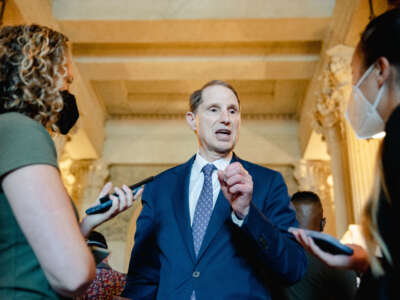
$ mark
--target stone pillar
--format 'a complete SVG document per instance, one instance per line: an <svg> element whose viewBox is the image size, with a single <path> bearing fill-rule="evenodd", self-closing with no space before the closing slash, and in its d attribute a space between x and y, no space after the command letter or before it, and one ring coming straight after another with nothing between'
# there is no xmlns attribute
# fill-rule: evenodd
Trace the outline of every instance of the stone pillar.
<svg viewBox="0 0 400 300"><path fill-rule="evenodd" d="M333 183L330 165L330 161L320 161L302 160L296 164L295 169L293 174L298 184L299 191L311 191L315 193L320 197L327 222L325 228L325 232L334 236L336 235L336 224L333 194Z"/></svg>
<svg viewBox="0 0 400 300"><path fill-rule="evenodd" d="M317 104L314 110L314 116L315 120L314 127L317 132L321 133L326 141L329 154L331 158L331 168L333 177L334 207L336 219L336 236L341 237L347 229L349 223L353 223L353 218L350 181L346 140L345 135L344 118L343 118L347 100L351 92L351 78L350 63L353 49L345 46L339 45L327 51L329 59L327 67L322 76L322 90L317 100Z"/></svg>
<svg viewBox="0 0 400 300"><path fill-rule="evenodd" d="M357 138L348 124L346 124L346 139L348 147L349 167L352 199L355 223L359 223L361 214L364 206L372 190L375 176L377 176L376 166L378 150L381 142L381 139L361 140Z"/></svg>

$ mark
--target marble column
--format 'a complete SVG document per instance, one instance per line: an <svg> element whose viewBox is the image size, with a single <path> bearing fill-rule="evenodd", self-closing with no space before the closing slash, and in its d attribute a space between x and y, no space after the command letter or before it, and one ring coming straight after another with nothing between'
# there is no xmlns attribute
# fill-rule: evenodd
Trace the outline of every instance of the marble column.
<svg viewBox="0 0 400 300"><path fill-rule="evenodd" d="M321 133L327 144L328 152L331 158L331 169L333 177L334 205L336 224L336 236L341 237L347 229L349 223L353 223L353 210L351 198L351 191L345 130L344 119L344 112L348 98L351 92L351 77L350 62L353 49L349 47L339 45L328 50L327 54L329 58L327 68L324 72L322 78L322 90L318 97L316 107L314 110L314 128L317 132Z"/></svg>
<svg viewBox="0 0 400 300"><path fill-rule="evenodd" d="M365 204L372 191L375 176L379 176L376 167L379 147L381 143L381 139L362 140L358 139L353 132L348 124L346 124L346 140L348 148L349 166L352 199L355 223L359 223L362 211Z"/></svg>

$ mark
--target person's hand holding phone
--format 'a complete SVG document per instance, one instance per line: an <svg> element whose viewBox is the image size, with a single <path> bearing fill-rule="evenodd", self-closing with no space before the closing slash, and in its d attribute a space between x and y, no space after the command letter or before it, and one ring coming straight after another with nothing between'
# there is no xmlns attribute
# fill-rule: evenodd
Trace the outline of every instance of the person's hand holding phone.
<svg viewBox="0 0 400 300"><path fill-rule="evenodd" d="M140 188L133 194L132 190L127 186L123 184L122 188L115 187L113 192L117 195L110 194L112 187L111 181L105 185L100 193L98 198L93 205L94 206L101 204L100 199L101 198L108 194L112 202L111 208L102 213L93 214L87 215L83 218L80 224L81 231L84 237L86 238L90 232L92 230L101 224L111 219L117 215L131 207L134 200L138 199L141 195L143 191L143 187Z"/></svg>
<svg viewBox="0 0 400 300"><path fill-rule="evenodd" d="M290 228L289 230L295 237L300 244L309 252L315 256L323 262L330 267L336 268L349 269L361 272L362 273L366 272L369 266L368 253L361 246L353 244L345 244L349 247L353 249L353 255L334 254L324 251L318 246L310 236L308 236L304 230L297 228Z"/></svg>

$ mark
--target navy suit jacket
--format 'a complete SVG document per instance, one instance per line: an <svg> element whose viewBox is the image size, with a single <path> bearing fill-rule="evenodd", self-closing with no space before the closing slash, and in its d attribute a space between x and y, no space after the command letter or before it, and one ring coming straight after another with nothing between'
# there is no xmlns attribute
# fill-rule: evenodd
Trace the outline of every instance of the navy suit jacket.
<svg viewBox="0 0 400 300"><path fill-rule="evenodd" d="M189 179L194 156L187 162L157 175L154 180L146 185L142 198L143 209L137 221L134 247L132 251L126 286L122 296L137 300L147 299L174 300L189 300L193 290L196 290L196 300L270 299L269 284L271 280L292 284L302 278L307 266L307 260L303 248L286 229L291 226L297 226L294 209L290 208L287 188L280 173L242 160L234 156L232 161L239 161L252 177L254 186L250 210L241 228L231 221L231 207L221 191L217 199L198 257L195 257L189 212Z"/></svg>

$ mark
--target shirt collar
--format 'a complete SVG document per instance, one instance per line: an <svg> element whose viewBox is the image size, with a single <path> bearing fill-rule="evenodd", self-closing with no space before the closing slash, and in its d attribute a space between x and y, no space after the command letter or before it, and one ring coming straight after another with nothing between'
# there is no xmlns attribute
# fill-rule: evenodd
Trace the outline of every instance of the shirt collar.
<svg viewBox="0 0 400 300"><path fill-rule="evenodd" d="M230 164L232 157L232 153L225 157L211 162L208 161L204 158L197 151L196 157L193 163L192 169L195 174L199 174L204 166L209 163L212 163L219 170L225 170L226 167Z"/></svg>

